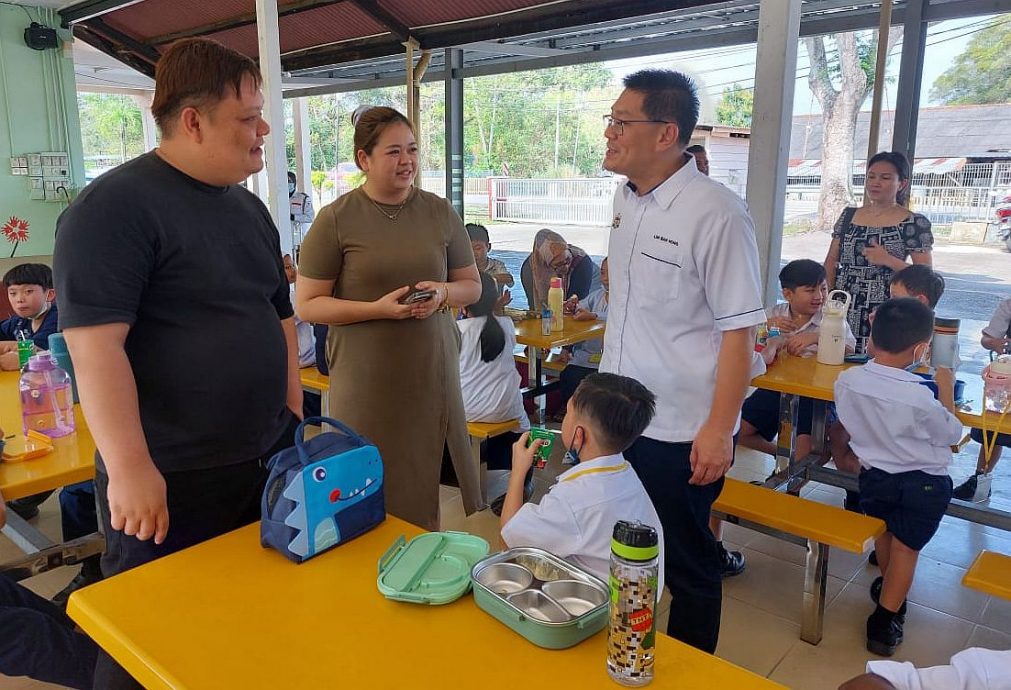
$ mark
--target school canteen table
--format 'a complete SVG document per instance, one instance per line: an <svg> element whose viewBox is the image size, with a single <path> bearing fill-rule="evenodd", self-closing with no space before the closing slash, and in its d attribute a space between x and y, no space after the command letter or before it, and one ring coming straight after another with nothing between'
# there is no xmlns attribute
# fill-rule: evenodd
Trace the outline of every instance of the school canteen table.
<svg viewBox="0 0 1011 690"><path fill-rule="evenodd" d="M606 672L606 630L567 650L541 650L478 608L469 592L452 604L429 606L387 600L377 589L377 562L401 534L410 539L423 531L390 515L378 528L299 565L260 545L257 523L84 588L70 596L68 614L148 690L186 690L236 688L412 688L570 688L612 690L617 687ZM782 686L658 633L655 688L778 688Z"/></svg>
<svg viewBox="0 0 1011 690"><path fill-rule="evenodd" d="M51 453L41 457L18 462L0 461L0 491L6 501L56 489L66 485L93 479L95 470L95 445L79 405L74 405L76 432L69 436L53 440L55 448ZM7 510L7 524L2 530L27 556L0 564L0 571L14 579L21 579L64 564L72 564L92 554L101 553L105 544L100 535L95 534L62 544L54 543L12 511ZM0 371L0 425L4 430L4 437L19 434L22 430L21 407L18 385L20 373L16 371Z"/></svg>
<svg viewBox="0 0 1011 690"><path fill-rule="evenodd" d="M563 330L551 332L548 336L541 333L541 319L527 319L515 323L517 343L528 347L528 387L523 393L528 396L539 397L548 392L551 387L546 384L543 377L543 360L553 348L573 345L577 343L604 337L605 322L600 320L588 321L577 321L569 316L565 316ZM543 403L540 408L543 413Z"/></svg>
<svg viewBox="0 0 1011 690"><path fill-rule="evenodd" d="M828 365L818 363L815 357L798 357L782 353L765 373L752 381L753 386L782 393L780 406L781 432L777 440L777 470L766 483L770 487L787 483L789 492L796 493L807 479L811 479L850 489L856 488L855 479L838 471L819 466L818 462L826 421L827 403L833 401L835 381L841 372L856 364ZM965 426L985 429L989 435L995 428L1004 433L1011 433L1011 413L998 425L1000 414L983 410L982 379L978 374L955 375L966 383L962 398L967 401L955 414ZM971 521L1011 530L1011 513L976 504L953 500L947 513ZM800 396L814 399L814 413L812 423L812 454L807 458L797 458L795 453L796 401Z"/></svg>

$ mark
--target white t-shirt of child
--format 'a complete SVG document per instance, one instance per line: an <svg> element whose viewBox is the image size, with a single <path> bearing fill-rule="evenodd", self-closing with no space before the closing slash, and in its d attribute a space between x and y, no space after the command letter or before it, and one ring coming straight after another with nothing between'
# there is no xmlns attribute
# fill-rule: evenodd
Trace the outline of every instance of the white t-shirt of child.
<svg viewBox="0 0 1011 690"><path fill-rule="evenodd" d="M781 335L784 341L794 335L813 333L818 333L823 317L823 313L820 309L806 322L791 333ZM789 303L784 302L774 305L767 313L769 318L777 318L793 319ZM856 340L848 321L844 320L845 332L845 346L851 350L856 350ZM801 352L801 357L810 357L817 353L818 345L814 343Z"/></svg>
<svg viewBox="0 0 1011 690"><path fill-rule="evenodd" d="M529 430L530 424L524 409L520 388L522 378L516 368L513 353L516 344L514 323L508 317L495 317L502 327L505 334L505 346L497 358L490 362L483 362L481 358L480 333L488 317L475 317L456 321L462 337L460 356L460 377L465 415L468 422L502 422L517 419L521 430Z"/></svg>
<svg viewBox="0 0 1011 690"><path fill-rule="evenodd" d="M580 342L572 346L572 357L569 364L594 369L598 368L602 357L604 341L602 337L592 340ZM589 311L596 314L598 320L606 321L608 308L607 292L602 288L592 292L584 299L579 301L577 309Z"/></svg>
<svg viewBox="0 0 1011 690"><path fill-rule="evenodd" d="M613 529L618 520L639 521L656 529L661 547L659 561L658 600L662 593L664 584L663 530L657 514L638 476L622 455L618 454L581 462L558 476L556 483L538 504L526 503L501 530L502 539L510 548L525 546L540 548L577 564L607 582Z"/></svg>
<svg viewBox="0 0 1011 690"><path fill-rule="evenodd" d="M867 663L866 671L884 677L899 690L1011 690L1011 651L970 648L951 656L950 665L918 669L912 663L881 660L872 660Z"/></svg>

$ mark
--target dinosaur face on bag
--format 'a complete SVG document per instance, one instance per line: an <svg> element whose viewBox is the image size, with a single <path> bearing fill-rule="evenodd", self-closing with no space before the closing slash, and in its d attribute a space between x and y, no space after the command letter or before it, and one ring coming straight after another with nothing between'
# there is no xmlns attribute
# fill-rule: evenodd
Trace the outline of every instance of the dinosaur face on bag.
<svg viewBox="0 0 1011 690"><path fill-rule="evenodd" d="M303 558L307 558L341 541L341 536L354 535L361 531L360 522L371 514L364 504L382 500L383 465L375 446L364 446L337 456L325 458L308 465L289 483L282 495L297 504L285 519L283 524L299 530L287 549Z"/></svg>

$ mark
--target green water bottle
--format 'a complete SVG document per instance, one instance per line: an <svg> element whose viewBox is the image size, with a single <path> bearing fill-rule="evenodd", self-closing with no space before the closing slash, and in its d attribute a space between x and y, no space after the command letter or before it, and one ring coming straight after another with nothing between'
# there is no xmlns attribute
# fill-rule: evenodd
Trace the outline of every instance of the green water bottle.
<svg viewBox="0 0 1011 690"><path fill-rule="evenodd" d="M30 358L35 353L34 343L23 330L18 333L17 348L19 359L19 369L23 370Z"/></svg>

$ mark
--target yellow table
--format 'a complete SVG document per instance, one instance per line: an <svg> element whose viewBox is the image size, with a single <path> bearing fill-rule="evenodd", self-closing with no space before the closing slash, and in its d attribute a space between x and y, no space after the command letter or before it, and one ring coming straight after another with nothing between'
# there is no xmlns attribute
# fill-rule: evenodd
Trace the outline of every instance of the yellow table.
<svg viewBox="0 0 1011 690"><path fill-rule="evenodd" d="M577 321L569 316L565 316L563 329L543 336L540 319L527 319L516 323L516 342L528 347L528 388L524 390L524 395L539 398L539 412L543 416L543 397L555 384L547 385L543 376L543 360L553 348L567 346L603 337L605 330L605 322L600 320L588 321Z"/></svg>
<svg viewBox="0 0 1011 690"><path fill-rule="evenodd" d="M54 451L42 457L19 462L0 461L0 491L5 499L9 500L47 491L94 478L95 468L95 444L79 404L74 406L76 432L68 437L54 439ZM88 556L102 552L105 541L98 533L63 544L55 544L36 529L11 511L7 511L7 524L2 530L27 556L0 564L0 570L13 579L21 579L66 564L73 564ZM6 436L22 433L20 396L18 391L19 371L0 372L0 423Z"/></svg>
<svg viewBox="0 0 1011 690"><path fill-rule="evenodd" d="M376 590L377 561L399 535L414 536L422 530L390 516L377 529L298 566L274 551L261 548L255 524L75 592L70 598L68 614L147 689L368 688L444 689L454 687L571 688L612 690L617 687L605 672L606 631L566 651L539 649L476 607L470 594L446 606L424 606L387 600ZM655 687L672 688L776 688L782 686L658 634Z"/></svg>

